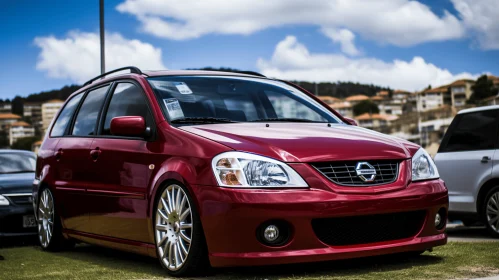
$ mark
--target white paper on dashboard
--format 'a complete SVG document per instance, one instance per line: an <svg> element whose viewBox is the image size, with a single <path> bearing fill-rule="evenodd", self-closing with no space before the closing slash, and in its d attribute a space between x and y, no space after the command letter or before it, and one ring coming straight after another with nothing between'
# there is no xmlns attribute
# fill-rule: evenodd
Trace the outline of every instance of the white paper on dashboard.
<svg viewBox="0 0 499 280"><path fill-rule="evenodd" d="M183 82L174 82L174 84L178 90L181 94L191 94L193 93L189 87Z"/></svg>
<svg viewBox="0 0 499 280"><path fill-rule="evenodd" d="M179 101L176 99L163 99L164 103L171 121L172 120L174 120L184 118L184 114L180 105Z"/></svg>

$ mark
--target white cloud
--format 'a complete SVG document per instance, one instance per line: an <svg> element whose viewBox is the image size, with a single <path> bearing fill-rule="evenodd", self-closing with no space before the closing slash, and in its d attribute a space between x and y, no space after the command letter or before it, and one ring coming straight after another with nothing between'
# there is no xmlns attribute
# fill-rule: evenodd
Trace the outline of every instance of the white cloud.
<svg viewBox="0 0 499 280"><path fill-rule="evenodd" d="M477 40L480 47L484 49L499 49L499 2L496 0L450 0L453 2L455 9L459 12L464 24Z"/></svg>
<svg viewBox="0 0 499 280"><path fill-rule="evenodd" d="M64 38L59 39L53 36L41 37L36 37L34 40L35 45L41 49L36 66L37 71L38 70L47 72L48 76L54 78L68 78L77 83L82 83L91 78L100 74L100 54L99 35L96 33L88 33L76 31L72 31ZM125 66L133 65L144 69L166 69L162 62L162 51L150 44L142 42L138 40L132 40L124 38L118 33L107 33L105 42L106 60L106 69L110 70Z"/></svg>
<svg viewBox="0 0 499 280"><path fill-rule="evenodd" d="M479 74L463 73L454 74L446 69L440 68L433 64L427 62L421 57L416 56L410 61L397 60L387 62L374 58L351 58L341 54L327 53L312 53L293 36L288 36L278 43L270 60L259 58L256 65L265 76L293 80L305 80L314 82L331 81L350 81L387 86L395 89L416 90L421 90L429 85L438 86L449 83L459 78L476 78Z"/></svg>
<svg viewBox="0 0 499 280"><path fill-rule="evenodd" d="M328 37L334 42L340 44L342 52L349 55L353 56L360 55L360 51L356 47L354 43L355 35L351 31L347 29L327 28L322 28L322 33Z"/></svg>
<svg viewBox="0 0 499 280"><path fill-rule="evenodd" d="M322 28L345 28L369 40L400 46L408 46L431 41L440 41L464 37L464 29L460 21L446 10L441 17L433 13L429 7L417 1L401 0L316 0L312 2L300 0L187 0L175 1L153 0L126 0L117 6L118 11L135 15L142 24L142 31L160 37L177 40L182 40L194 38L209 34L232 34L247 35L264 29L289 25L307 25L318 26Z"/></svg>

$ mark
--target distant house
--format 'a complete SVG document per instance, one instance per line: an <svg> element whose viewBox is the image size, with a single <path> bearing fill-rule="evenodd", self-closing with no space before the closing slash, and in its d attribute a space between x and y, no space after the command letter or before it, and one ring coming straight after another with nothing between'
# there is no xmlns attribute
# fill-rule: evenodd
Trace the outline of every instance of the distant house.
<svg viewBox="0 0 499 280"><path fill-rule="evenodd" d="M398 116L393 115L379 114L372 114L366 113L355 117L356 121L358 122L359 126L372 129L380 132L387 133L389 132L390 127L392 123L398 119Z"/></svg>
<svg viewBox="0 0 499 280"><path fill-rule="evenodd" d="M442 106L445 104L451 104L451 99L448 87L447 85L439 87L425 90L417 94L417 107L418 111L422 112L437 108Z"/></svg>
<svg viewBox="0 0 499 280"><path fill-rule="evenodd" d="M52 120L57 114L59 110L63 105L64 101L56 99L45 102L41 105L42 123L42 127L44 134L48 128L49 127Z"/></svg>
<svg viewBox="0 0 499 280"><path fill-rule="evenodd" d="M330 96L317 96L320 100L329 105L333 105L332 104L342 101L338 98L337 98Z"/></svg>
<svg viewBox="0 0 499 280"><path fill-rule="evenodd" d="M346 117L353 117L353 107L351 103L347 101L341 101L343 102L338 102L331 105L329 106L338 112L342 115Z"/></svg>
<svg viewBox="0 0 499 280"><path fill-rule="evenodd" d="M10 125L9 130L9 143L11 147L18 140L22 138L28 137L32 137L35 135L35 131L33 127L29 124L23 121L18 121L20 122L15 122Z"/></svg>
<svg viewBox="0 0 499 280"><path fill-rule="evenodd" d="M457 107L461 107L465 105L466 105L466 101L470 98L473 92L472 89L471 89L475 82L474 80L466 79L462 79L454 82L449 85L448 85L451 97L451 102L452 106Z"/></svg>
<svg viewBox="0 0 499 280"><path fill-rule="evenodd" d="M10 103L2 102L4 103L0 103L0 114L7 114L12 113L12 104Z"/></svg>
<svg viewBox="0 0 499 280"><path fill-rule="evenodd" d="M344 100L349 102L353 105L355 105L360 102L365 100L369 100L370 98L368 96L364 95L353 95L348 97Z"/></svg>
<svg viewBox="0 0 499 280"><path fill-rule="evenodd" d="M0 129L5 130L12 124L20 120L21 118L21 116L10 113L2 113L4 114L0 114Z"/></svg>
<svg viewBox="0 0 499 280"><path fill-rule="evenodd" d="M28 102L27 102L23 104L23 116L26 120L28 118L30 119L33 126L38 128L42 128L42 103Z"/></svg>

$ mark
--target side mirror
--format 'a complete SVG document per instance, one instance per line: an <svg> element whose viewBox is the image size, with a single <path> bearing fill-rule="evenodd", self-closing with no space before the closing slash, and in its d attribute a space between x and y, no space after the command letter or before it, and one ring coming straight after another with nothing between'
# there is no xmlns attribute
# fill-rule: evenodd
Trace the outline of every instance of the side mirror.
<svg viewBox="0 0 499 280"><path fill-rule="evenodd" d="M350 123L348 124L355 126L358 126L358 124L354 119L346 117L343 118L348 122L346 123Z"/></svg>
<svg viewBox="0 0 499 280"><path fill-rule="evenodd" d="M144 118L140 116L124 116L122 117L116 117L111 120L110 129L112 135L119 136L140 137L144 137L147 129Z"/></svg>

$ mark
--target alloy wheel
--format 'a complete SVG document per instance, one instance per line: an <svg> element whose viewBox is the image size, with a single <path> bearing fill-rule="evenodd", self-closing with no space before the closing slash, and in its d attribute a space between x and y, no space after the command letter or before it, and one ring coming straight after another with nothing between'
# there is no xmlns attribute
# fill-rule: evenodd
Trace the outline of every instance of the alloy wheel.
<svg viewBox="0 0 499 280"><path fill-rule="evenodd" d="M54 201L51 192L47 189L42 191L38 205L38 214L37 212L38 220L38 234L41 246L46 249L49 245L53 234L54 226Z"/></svg>
<svg viewBox="0 0 499 280"><path fill-rule="evenodd" d="M494 192L489 198L487 202L486 211L486 217L490 227L492 229L496 232L499 233L499 192Z"/></svg>
<svg viewBox="0 0 499 280"><path fill-rule="evenodd" d="M162 193L157 206L155 228L156 244L161 262L171 271L177 271L185 264L191 247L193 232L193 222L191 208L189 201L185 192L180 186L174 184L168 186Z"/></svg>

